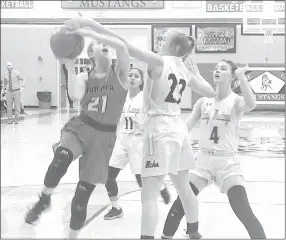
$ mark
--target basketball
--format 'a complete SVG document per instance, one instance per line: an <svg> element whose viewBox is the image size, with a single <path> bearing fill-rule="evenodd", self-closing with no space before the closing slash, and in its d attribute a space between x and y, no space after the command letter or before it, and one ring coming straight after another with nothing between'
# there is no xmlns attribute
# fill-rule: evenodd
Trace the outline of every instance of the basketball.
<svg viewBox="0 0 286 240"><path fill-rule="evenodd" d="M84 37L80 35L76 34L67 34L60 32L56 32L58 33L53 34L50 39L50 46L54 54L57 58L63 58L74 59L83 51L85 42Z"/></svg>

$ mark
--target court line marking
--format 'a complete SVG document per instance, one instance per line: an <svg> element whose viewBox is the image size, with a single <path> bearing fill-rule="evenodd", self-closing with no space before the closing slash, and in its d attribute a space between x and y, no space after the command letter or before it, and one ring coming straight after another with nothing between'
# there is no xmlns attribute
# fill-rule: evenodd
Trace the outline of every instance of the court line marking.
<svg viewBox="0 0 286 240"><path fill-rule="evenodd" d="M85 222L83 228L84 228L89 224L104 211L110 206L111 206L111 203L110 203L106 205L101 208L94 214L88 219ZM119 194L119 198L135 192L141 191L141 187L140 189L133 190L120 195Z"/></svg>
<svg viewBox="0 0 286 240"><path fill-rule="evenodd" d="M276 180L272 181L260 180L244 180L245 183L270 183L285 184L285 181L283 180L278 181ZM12 188L18 188L16 189L27 187L39 187L44 185L42 184L38 184L34 185L17 185L5 186L1 186L1 189ZM77 183L77 182L75 183L62 183L58 185L60 187L62 185L76 185ZM119 181L116 183L137 183L134 181ZM172 180L168 180L166 181L170 181ZM172 185L171 183L170 186Z"/></svg>

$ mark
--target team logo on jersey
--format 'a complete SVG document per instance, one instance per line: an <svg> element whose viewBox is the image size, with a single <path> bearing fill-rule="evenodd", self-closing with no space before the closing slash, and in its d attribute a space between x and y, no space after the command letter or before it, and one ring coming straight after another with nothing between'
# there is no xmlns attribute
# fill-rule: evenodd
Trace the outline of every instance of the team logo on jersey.
<svg viewBox="0 0 286 240"><path fill-rule="evenodd" d="M155 168L159 167L159 163L157 161L156 163L154 159L153 161L146 161L145 169L146 168Z"/></svg>

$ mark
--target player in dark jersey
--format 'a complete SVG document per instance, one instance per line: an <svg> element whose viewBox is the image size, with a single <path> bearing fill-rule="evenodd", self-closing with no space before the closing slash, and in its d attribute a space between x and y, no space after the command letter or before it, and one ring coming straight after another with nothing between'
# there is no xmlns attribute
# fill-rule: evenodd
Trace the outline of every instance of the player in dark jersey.
<svg viewBox="0 0 286 240"><path fill-rule="evenodd" d="M73 118L62 129L60 142L54 150L54 158L46 173L44 181L44 188L41 193L39 200L26 215L25 222L31 224L38 220L42 212L50 206L52 192L65 174L72 161L79 158L80 179L77 186L71 205L71 213L69 238L73 238L77 237L79 231L83 226L86 219L88 201L97 183L105 184L107 179L108 173L109 161L114 147L116 130L126 98L128 83L128 76L130 65L130 57L127 49L124 43L118 39L108 36L109 37L84 29L79 29L75 32L80 35L90 37L96 40L90 44L87 50L93 67L89 73L83 73L76 75L74 60L62 59L68 70L69 82L69 93L73 100L80 101L81 107L80 115ZM110 46L116 50L117 62L113 68L112 64L111 51ZM68 34L69 30L64 30Z"/></svg>

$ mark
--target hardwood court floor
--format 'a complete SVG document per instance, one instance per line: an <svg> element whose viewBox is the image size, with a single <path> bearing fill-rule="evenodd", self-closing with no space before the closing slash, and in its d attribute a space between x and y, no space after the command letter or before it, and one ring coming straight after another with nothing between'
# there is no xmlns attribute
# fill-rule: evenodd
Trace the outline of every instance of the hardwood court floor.
<svg viewBox="0 0 286 240"><path fill-rule="evenodd" d="M76 114L76 110L69 111L63 110L28 110L24 120L18 125L1 124L1 238L61 238L65 237L70 215L70 204L78 179L78 163L74 162L53 195L51 210L44 214L37 226L29 226L23 222L25 211L37 198L42 187L44 175L53 155L51 145L59 139L61 128L70 117ZM245 116L241 125L240 135L239 156L244 174L249 198L254 212L264 227L268 238L285 238L285 152L284 115L277 113L269 113L255 112ZM103 216L110 206L106 191L103 186L98 186L91 197L86 224L81 233L79 238L139 238L140 234L141 209L140 190L136 184L128 166L118 177L120 196L120 202L125 214L123 218L109 221L104 221ZM216 187L210 186L199 195L199 201L200 231L204 238L249 238L245 229L232 212L225 195L222 195ZM166 205L159 198L159 222L156 235L159 239L162 230L163 224L171 204ZM197 150L198 129L196 128L192 133L194 150ZM183 231L185 224L184 218L175 238L183 238ZM177 198L175 191L167 177L173 201Z"/></svg>

